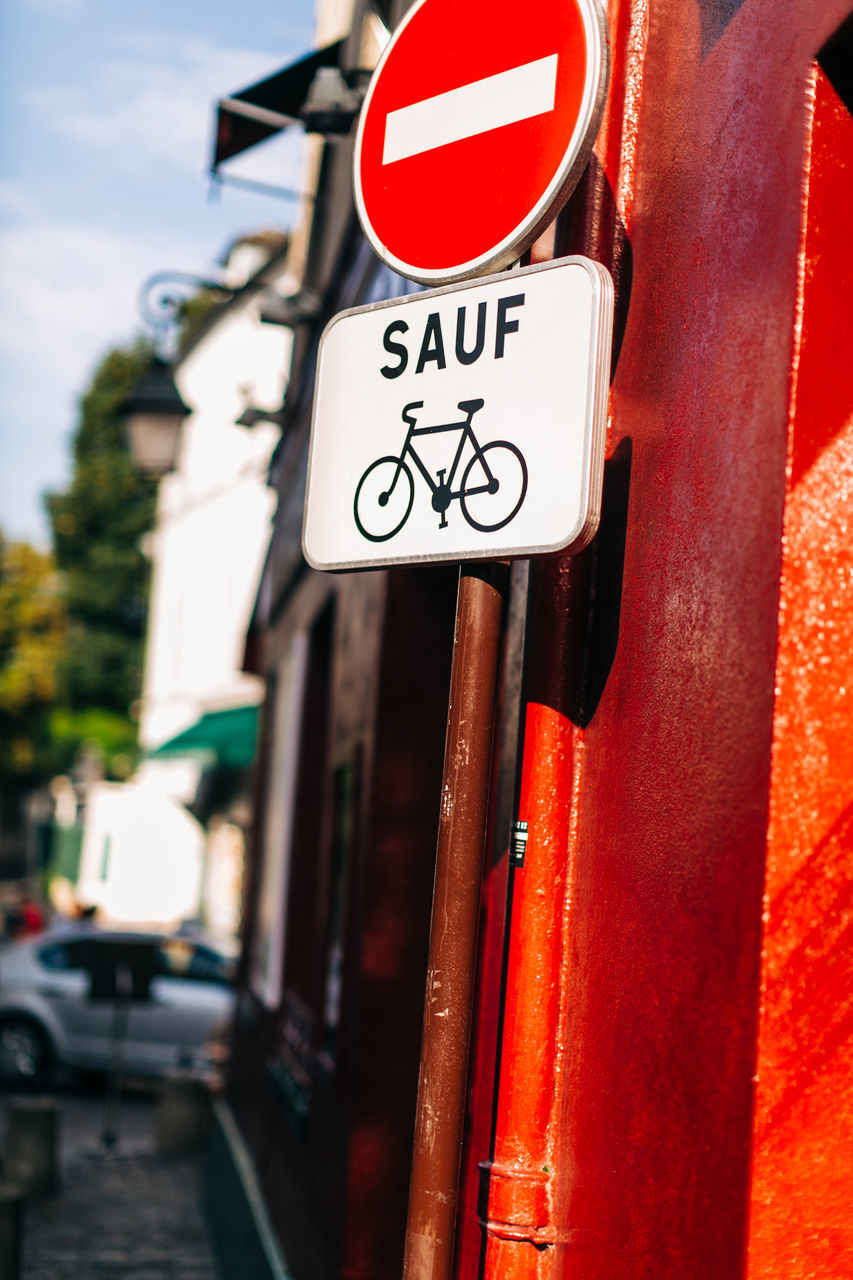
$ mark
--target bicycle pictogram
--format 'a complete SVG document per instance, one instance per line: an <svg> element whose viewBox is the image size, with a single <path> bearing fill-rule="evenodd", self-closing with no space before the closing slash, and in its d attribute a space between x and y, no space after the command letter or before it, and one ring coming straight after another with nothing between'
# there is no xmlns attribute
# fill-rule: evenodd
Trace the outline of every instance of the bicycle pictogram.
<svg viewBox="0 0 853 1280"><path fill-rule="evenodd" d="M480 445L472 426L473 415L485 406L482 398L458 402L458 407L466 416L462 421L419 427L413 411L423 408L423 401L409 403L402 409L402 419L409 426L400 454L382 457L370 464L357 485L354 501L354 521L363 536L373 542L385 541L399 532L408 519L414 500L414 481L407 457L412 461L431 491L431 506L440 516L439 528L448 527L447 510L456 499L468 524L479 531L490 532L506 526L519 511L526 493L528 476L526 462L520 450L511 442L499 440ZM434 479L413 444L414 437L459 431L460 437L451 465L437 471ZM464 467L458 489L453 487L467 444L474 452Z"/></svg>

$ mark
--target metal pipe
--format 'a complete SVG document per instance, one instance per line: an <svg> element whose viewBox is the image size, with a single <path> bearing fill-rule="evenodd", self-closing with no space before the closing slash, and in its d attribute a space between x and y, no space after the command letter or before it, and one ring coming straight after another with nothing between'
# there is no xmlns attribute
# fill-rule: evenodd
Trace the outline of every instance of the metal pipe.
<svg viewBox="0 0 853 1280"><path fill-rule="evenodd" d="M520 814L529 827L524 867L515 870L499 1098L494 1157L490 1164L487 1218L483 1223L486 1246L486 1276L504 1280L550 1276L557 1231L554 1210L554 1180L558 1160L555 1097L559 1091L561 1048L559 1034L564 955L561 936L568 889L569 802L572 768L572 725L553 708L532 703L528 704Z"/></svg>
<svg viewBox="0 0 853 1280"><path fill-rule="evenodd" d="M582 603L586 593L584 558L562 557L538 565L532 576L529 619L523 760L518 817L528 824L524 863L511 872L513 879L498 1100L492 1160L483 1165L488 1174L487 1208L483 1221L485 1257L483 1273L486 1280L548 1280L560 1273L558 1255L563 1242L555 1209L561 1172L559 1110L563 1076L567 970L566 920L571 896L572 792L575 763L574 731L569 715L580 656Z"/></svg>
<svg viewBox="0 0 853 1280"><path fill-rule="evenodd" d="M449 1280L453 1261L454 1230L464 1114L482 868L488 809L496 681L503 604L509 578L506 564L462 567L459 580L440 814L411 1181L403 1274L404 1280Z"/></svg>

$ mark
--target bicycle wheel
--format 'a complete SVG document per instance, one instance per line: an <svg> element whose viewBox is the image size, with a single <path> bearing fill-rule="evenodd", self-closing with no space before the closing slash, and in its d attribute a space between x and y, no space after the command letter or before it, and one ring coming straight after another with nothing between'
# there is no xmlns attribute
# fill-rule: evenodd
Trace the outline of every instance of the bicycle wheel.
<svg viewBox="0 0 853 1280"><path fill-rule="evenodd" d="M354 514L355 522L361 534L370 541L379 542L389 539L401 529L409 515L412 505L414 493L414 482L408 466L397 457L388 456L377 460L369 466L359 481L354 497Z"/></svg>
<svg viewBox="0 0 853 1280"><path fill-rule="evenodd" d="M511 442L495 441L487 445L471 459L462 477L460 503L465 518L472 527L481 531L493 531L501 528L511 521L520 509L526 493L528 476L526 463L519 449Z"/></svg>

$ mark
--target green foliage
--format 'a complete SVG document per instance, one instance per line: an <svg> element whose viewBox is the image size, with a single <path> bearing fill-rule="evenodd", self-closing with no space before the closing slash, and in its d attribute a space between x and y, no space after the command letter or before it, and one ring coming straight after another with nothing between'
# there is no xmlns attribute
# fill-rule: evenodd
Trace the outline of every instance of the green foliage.
<svg viewBox="0 0 853 1280"><path fill-rule="evenodd" d="M78 759L82 748L87 754L100 762L106 774L121 781L131 773L137 757L136 726L128 717L95 707L80 711L73 711L67 708L57 708L50 714L49 725L51 739L57 759L65 761L64 771L69 771L74 761Z"/></svg>
<svg viewBox="0 0 853 1280"><path fill-rule="evenodd" d="M59 594L53 558L25 543L7 542L0 532L0 710L6 713L18 714L34 703L48 704L56 693L55 672L56 660L64 637L65 617Z"/></svg>
<svg viewBox="0 0 853 1280"><path fill-rule="evenodd" d="M67 621L52 557L25 543L7 542L0 532L0 771L5 775L29 776L44 753L46 718L57 692L57 670L67 633Z"/></svg>
<svg viewBox="0 0 853 1280"><path fill-rule="evenodd" d="M20 795L50 773L55 762L49 724L50 711L57 693L57 670L67 633L67 620L52 556L23 543L6 541L0 532L0 831L17 825Z"/></svg>
<svg viewBox="0 0 853 1280"><path fill-rule="evenodd" d="M190 295L181 302L178 314L178 319L180 327L178 343L180 351L184 352L200 332L211 315L222 303L222 297L214 291L202 288Z"/></svg>
<svg viewBox="0 0 853 1280"><path fill-rule="evenodd" d="M130 774L136 756L136 726L128 711L140 694L149 570L139 545L155 519L156 484L136 473L124 444L119 409L151 358L151 346L141 341L129 348L110 351L101 363L80 402L79 422L72 442L73 472L68 490L45 497L53 535L54 556L44 554L25 544L6 542L0 534L0 833L20 827L22 796L56 774L69 772L83 763L117 779Z"/></svg>
<svg viewBox="0 0 853 1280"><path fill-rule="evenodd" d="M129 705L139 697L148 586L148 566L139 544L154 520L156 485L135 471L123 441L119 409L151 357L150 347L141 341L131 348L111 350L101 363L80 403L80 421L73 440L73 475L68 491L46 497L69 622L68 644L59 669L60 699L72 710L81 711L95 707L127 717Z"/></svg>

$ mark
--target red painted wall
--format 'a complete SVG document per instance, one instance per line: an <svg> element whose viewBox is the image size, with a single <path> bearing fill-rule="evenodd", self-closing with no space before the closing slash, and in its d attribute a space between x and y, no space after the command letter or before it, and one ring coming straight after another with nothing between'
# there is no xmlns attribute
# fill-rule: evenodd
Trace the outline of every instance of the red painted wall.
<svg viewBox="0 0 853 1280"><path fill-rule="evenodd" d="M807 226L801 280L802 320L790 445L790 471L786 500L762 969L762 1013L758 1069L749 1264L750 1280L775 1280L779 1277L846 1277L853 1274L853 1161L853 637L853 364L851 206L853 190L853 119L821 71L816 77L807 202Z"/></svg>
<svg viewBox="0 0 853 1280"><path fill-rule="evenodd" d="M840 816L851 763L840 746L842 653L849 650L850 603L838 594L839 543L849 566L849 438L838 435L846 396L827 366L846 367L831 339L842 320L839 298L816 316L813 374L803 346L794 457L806 478L794 489L787 479L799 318L802 196L810 128L814 57L850 7L844 0L617 0L608 6L613 39L612 91L594 166L557 235L556 252L586 250L611 265L617 284L617 357L602 531L592 548L572 565L534 569L528 697L533 713L525 746L528 865L516 875L497 1127L499 1156L533 1174L533 1156L509 1121L515 1093L540 1117L543 1193L517 1199L496 1192L492 1178L485 1273L489 1279L571 1276L571 1280L733 1280L746 1274L750 1188L754 1178L751 1263L755 1276L779 1278L850 1274L811 1262L851 1240L822 1230L823 1244L782 1244L788 1199L797 1180L803 1239L814 1216L837 1224L841 1202L837 1165L815 1178L818 1156L828 1156L829 1083L845 1064L842 931L850 864L842 868ZM516 921L521 878L534 876L532 858L552 858L556 832L567 872L536 886L561 965L553 978L543 977L549 949ZM790 1022L828 1057L785 1137L770 1114L779 1089L791 1091L801 1045ZM558 984L560 1014L517 1035L530 1011L524 997L537 982ZM777 984L762 1031L760 1092L754 1093L761 984ZM793 869L823 862L828 872L787 891ZM850 179L828 199L849 226ZM765 879L778 907L762 944ZM753 1172L753 1135L767 1121L773 1136L760 1146ZM818 962L820 995L813 1001L802 985ZM820 631L823 599L837 628ZM848 648L834 645L845 618Z"/></svg>

